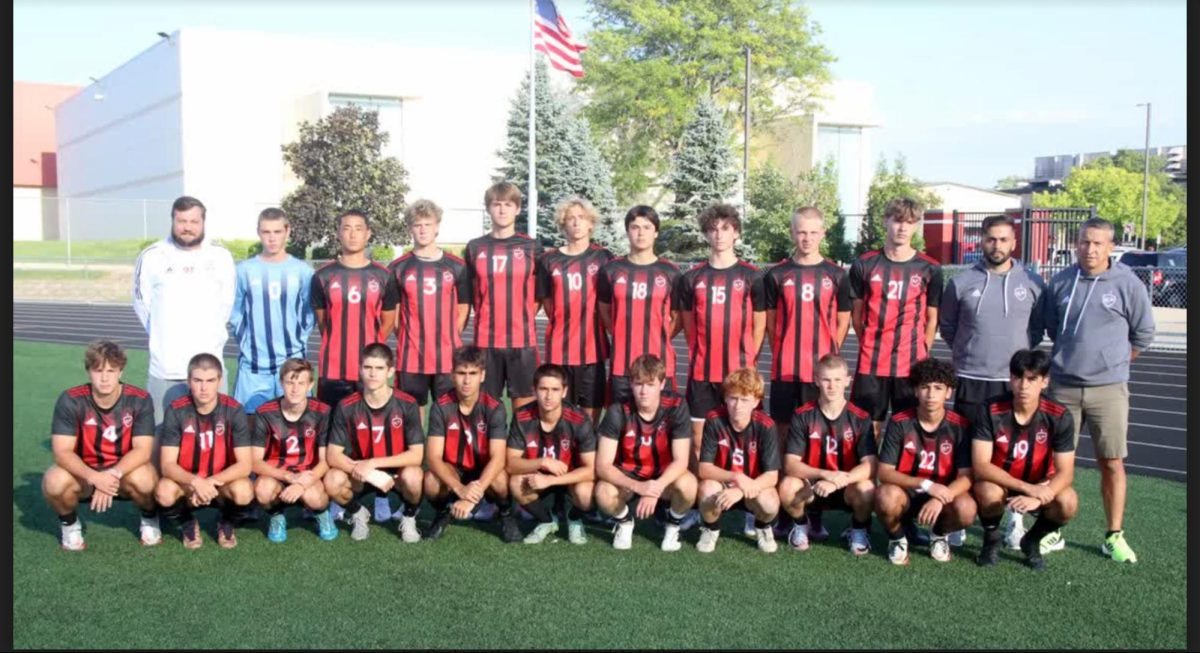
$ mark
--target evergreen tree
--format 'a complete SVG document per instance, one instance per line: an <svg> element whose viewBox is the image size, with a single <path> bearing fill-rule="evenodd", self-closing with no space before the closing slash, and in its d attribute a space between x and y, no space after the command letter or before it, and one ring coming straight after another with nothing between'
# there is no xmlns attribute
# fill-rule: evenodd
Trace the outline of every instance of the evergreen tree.
<svg viewBox="0 0 1200 653"><path fill-rule="evenodd" d="M671 175L668 186L674 195L674 203L669 211L670 221L664 228L660 241L663 245L664 254L673 259L685 261L703 258L707 245L696 219L700 212L709 206L723 201L731 195L738 178L730 145L730 135L721 112L709 98L703 98L697 105L683 132L680 148L673 159Z"/></svg>

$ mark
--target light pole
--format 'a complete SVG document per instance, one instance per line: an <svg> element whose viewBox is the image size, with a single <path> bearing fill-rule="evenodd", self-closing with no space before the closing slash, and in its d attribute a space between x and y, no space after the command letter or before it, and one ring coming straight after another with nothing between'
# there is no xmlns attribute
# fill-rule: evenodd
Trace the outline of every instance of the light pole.
<svg viewBox="0 0 1200 653"><path fill-rule="evenodd" d="M1146 246L1146 237L1148 206L1148 179L1150 154L1149 149L1151 108L1151 103L1137 104L1137 106L1146 106L1146 119L1144 153L1144 176L1142 206L1142 223L1140 249L1145 250Z"/></svg>

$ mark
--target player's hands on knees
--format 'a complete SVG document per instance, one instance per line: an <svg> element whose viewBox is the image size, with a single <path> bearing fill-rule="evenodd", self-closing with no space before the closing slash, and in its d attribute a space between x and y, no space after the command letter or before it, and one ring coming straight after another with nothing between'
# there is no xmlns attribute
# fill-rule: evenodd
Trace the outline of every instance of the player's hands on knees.
<svg viewBox="0 0 1200 653"><path fill-rule="evenodd" d="M194 505L208 505L217 495L217 488L219 484L203 477L196 476L192 480L190 487L195 502Z"/></svg>
<svg viewBox="0 0 1200 653"><path fill-rule="evenodd" d="M280 500L290 504L294 503L299 500L307 489L306 487L298 483L292 483L285 488L279 495Z"/></svg>
<svg viewBox="0 0 1200 653"><path fill-rule="evenodd" d="M716 506L722 511L726 511L743 499L746 495L739 489L735 487L733 488L726 488L719 493L716 498Z"/></svg>
<svg viewBox="0 0 1200 653"><path fill-rule="evenodd" d="M850 476L846 471L838 471L833 474L832 478L827 480L835 486L835 490L841 490L849 484Z"/></svg>
<svg viewBox="0 0 1200 653"><path fill-rule="evenodd" d="M92 485L98 493L102 493L113 496L118 493L120 485L120 481L116 474L106 471L95 472L87 479Z"/></svg>
<svg viewBox="0 0 1200 653"><path fill-rule="evenodd" d="M1055 495L1046 483L1040 483L1035 485L1031 485L1026 488L1025 494L1035 499L1039 502L1039 507L1047 504L1054 500Z"/></svg>
<svg viewBox="0 0 1200 653"><path fill-rule="evenodd" d="M639 500L636 506L635 515L638 519L645 519L650 517L654 514L658 501L658 497L646 496L642 496Z"/></svg>
<svg viewBox="0 0 1200 653"><path fill-rule="evenodd" d="M930 501L925 502L918 515L917 522L922 525L931 526L936 522L946 504L937 497L933 497Z"/></svg>
<svg viewBox="0 0 1200 653"><path fill-rule="evenodd" d="M746 497L752 498L751 490L754 486L754 481L743 473L736 473L732 482L734 486L741 490Z"/></svg>
<svg viewBox="0 0 1200 653"><path fill-rule="evenodd" d="M941 500L942 504L945 505L953 502L954 498L947 486L938 483L934 483L927 492L930 496Z"/></svg>
<svg viewBox="0 0 1200 653"><path fill-rule="evenodd" d="M311 471L307 470L298 474L294 474L291 483L301 485L305 488L311 487L317 480Z"/></svg>
<svg viewBox="0 0 1200 653"><path fill-rule="evenodd" d="M567 465L558 459L547 457L540 458L539 470L544 471L555 476L562 475L568 471Z"/></svg>
<svg viewBox="0 0 1200 653"><path fill-rule="evenodd" d="M467 484L464 488L464 494L461 498L468 501L473 504L476 504L481 501L484 495L485 489L481 482L478 479Z"/></svg>
<svg viewBox="0 0 1200 653"><path fill-rule="evenodd" d="M111 507L115 495L100 491L97 487L93 493L90 504L91 509L95 512L102 513Z"/></svg>
<svg viewBox="0 0 1200 653"><path fill-rule="evenodd" d="M824 498L835 492L839 489L836 482L830 480L822 479L812 485L812 492L817 496Z"/></svg>
<svg viewBox="0 0 1200 653"><path fill-rule="evenodd" d="M1015 512L1022 514L1040 508L1043 504L1036 498L1029 496L1019 495L1009 499L1008 503L1008 507Z"/></svg>
<svg viewBox="0 0 1200 653"><path fill-rule="evenodd" d="M477 504L477 502L473 502L466 499L461 499L454 502L451 507L451 513L454 518L462 520L467 519Z"/></svg>
<svg viewBox="0 0 1200 653"><path fill-rule="evenodd" d="M360 482L364 482L366 475L375 469L373 461L369 460L362 460L355 463L351 471L353 479Z"/></svg>
<svg viewBox="0 0 1200 653"><path fill-rule="evenodd" d="M542 474L533 474L526 476L525 481L526 487L533 491L540 491L549 487L549 477Z"/></svg>
<svg viewBox="0 0 1200 653"><path fill-rule="evenodd" d="M666 486L658 479L653 479L642 483L637 493L645 497L649 497L657 499L661 496Z"/></svg>

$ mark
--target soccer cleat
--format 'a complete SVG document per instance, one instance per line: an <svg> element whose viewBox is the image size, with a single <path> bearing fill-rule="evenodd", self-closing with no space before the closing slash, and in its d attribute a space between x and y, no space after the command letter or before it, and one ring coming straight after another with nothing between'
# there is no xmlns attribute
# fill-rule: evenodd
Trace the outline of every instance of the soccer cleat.
<svg viewBox="0 0 1200 653"><path fill-rule="evenodd" d="M661 549L668 552L679 551L682 547L679 537L682 527L681 525L672 524L668 523L664 529L663 539L661 543Z"/></svg>
<svg viewBox="0 0 1200 653"><path fill-rule="evenodd" d="M634 520L632 517L626 520L617 522L613 529L614 536L613 541L613 548L619 550L630 550L632 543L632 538L634 527Z"/></svg>
<svg viewBox="0 0 1200 653"><path fill-rule="evenodd" d="M147 518L143 516L140 519L139 532L140 530L140 541L143 546L155 546L161 543L162 539L161 527L157 516Z"/></svg>
<svg viewBox="0 0 1200 653"><path fill-rule="evenodd" d="M850 530L849 543L849 549L851 553L857 556L862 556L868 554L871 550L869 537L866 529L857 529L853 528Z"/></svg>
<svg viewBox="0 0 1200 653"><path fill-rule="evenodd" d="M824 526L820 517L815 517L809 516L807 520L807 530L808 536L811 540L820 542L828 539L829 534Z"/></svg>
<svg viewBox="0 0 1200 653"><path fill-rule="evenodd" d="M748 511L744 516L743 535L747 537L756 537L755 519L754 515Z"/></svg>
<svg viewBox="0 0 1200 653"><path fill-rule="evenodd" d="M568 541L572 544L582 545L587 543L588 539L584 527L583 520L568 520Z"/></svg>
<svg viewBox="0 0 1200 653"><path fill-rule="evenodd" d="M1040 550L1043 555L1053 552L1064 550L1066 545L1065 540L1060 530L1054 530L1043 537L1040 543Z"/></svg>
<svg viewBox="0 0 1200 653"><path fill-rule="evenodd" d="M952 558L951 547L948 536L938 536L936 535L932 537L930 548L930 555L935 561L942 562L949 562Z"/></svg>
<svg viewBox="0 0 1200 653"><path fill-rule="evenodd" d="M1021 538L1020 546L1022 552L1026 558L1026 564L1032 569L1036 571L1044 571L1046 568L1046 563L1040 551L1040 541L1036 542L1031 538L1029 532Z"/></svg>
<svg viewBox="0 0 1200 653"><path fill-rule="evenodd" d="M527 544L538 544L544 541L548 537L556 532L558 528L558 523L556 519L553 519L549 522L544 522L538 523L530 533L524 537L523 542Z"/></svg>
<svg viewBox="0 0 1200 653"><path fill-rule="evenodd" d="M888 549L888 559L894 565L909 565L908 544L907 538L902 537L899 539L889 540Z"/></svg>
<svg viewBox="0 0 1200 653"><path fill-rule="evenodd" d="M1005 527L1004 540L1006 547L1011 550L1020 551L1020 542L1026 531L1022 514L1008 511L1008 520Z"/></svg>
<svg viewBox="0 0 1200 653"><path fill-rule="evenodd" d="M218 544L221 548L230 549L237 547L237 540L233 522L219 521L217 525Z"/></svg>
<svg viewBox="0 0 1200 653"><path fill-rule="evenodd" d="M774 537L773 529L768 526L764 528L755 528L756 532L757 548L764 553L774 553L777 549L777 544Z"/></svg>
<svg viewBox="0 0 1200 653"><path fill-rule="evenodd" d="M979 554L976 558L976 563L982 567L990 567L998 564L999 560L1000 549L1003 537L999 532L993 531L990 534L985 531L984 541Z"/></svg>
<svg viewBox="0 0 1200 653"><path fill-rule="evenodd" d="M452 517L448 508L435 514L434 518L427 529L424 534L424 539L430 541L439 539L444 533Z"/></svg>
<svg viewBox="0 0 1200 653"><path fill-rule="evenodd" d="M203 543L200 527L198 521L193 518L182 527L182 540L183 546L187 549L197 549L201 547Z"/></svg>
<svg viewBox="0 0 1200 653"><path fill-rule="evenodd" d="M678 528L680 532L686 531L700 523L700 515L697 509L693 509L688 511L678 525Z"/></svg>
<svg viewBox="0 0 1200 653"><path fill-rule="evenodd" d="M361 541L366 539L369 535L369 527L370 511L364 506L360 506L356 512L347 515L348 520L352 526L351 537L353 541Z"/></svg>
<svg viewBox="0 0 1200 653"><path fill-rule="evenodd" d="M333 517L331 509L326 509L315 514L315 519L318 526L318 536L323 541L332 541L338 537L338 530Z"/></svg>
<svg viewBox="0 0 1200 653"><path fill-rule="evenodd" d="M415 543L420 541L421 537L417 524L415 516L406 516L402 515L400 521L398 529L401 536L402 541L406 543Z"/></svg>
<svg viewBox="0 0 1200 653"><path fill-rule="evenodd" d="M274 543L284 543L287 539L287 522L285 514L281 512L271 516L269 523L267 536L269 540Z"/></svg>
<svg viewBox="0 0 1200 653"><path fill-rule="evenodd" d="M703 525L700 530L700 535L696 547L698 551L705 553L710 553L714 551L720 533L719 529L711 529Z"/></svg>
<svg viewBox="0 0 1200 653"><path fill-rule="evenodd" d="M471 514L470 519L480 522L485 522L492 521L498 512L496 505L484 499L478 504Z"/></svg>
<svg viewBox="0 0 1200 653"><path fill-rule="evenodd" d="M1107 537L1101 548L1102 553L1116 561L1120 562L1137 563L1137 557L1135 553L1126 541L1123 535L1123 531L1118 531Z"/></svg>
<svg viewBox="0 0 1200 653"><path fill-rule="evenodd" d="M384 523L388 521L392 518L392 512L388 498L386 496L382 497L376 497L374 501L374 520L378 523Z"/></svg>
<svg viewBox="0 0 1200 653"><path fill-rule="evenodd" d="M810 546L809 539L809 527L807 523L797 522L794 525L789 536L789 542L792 548L797 551L803 551L808 550Z"/></svg>
<svg viewBox="0 0 1200 653"><path fill-rule="evenodd" d="M511 511L507 514L503 514L500 516L502 536L502 540L506 543L516 543L522 541L523 537L520 530L516 515Z"/></svg>
<svg viewBox="0 0 1200 653"><path fill-rule="evenodd" d="M947 538L951 547L962 548L966 541L966 529L961 529L947 534Z"/></svg>
<svg viewBox="0 0 1200 653"><path fill-rule="evenodd" d="M64 550L73 551L82 551L86 549L86 544L83 537L82 528L82 523L77 519L72 525L61 525L61 545Z"/></svg>

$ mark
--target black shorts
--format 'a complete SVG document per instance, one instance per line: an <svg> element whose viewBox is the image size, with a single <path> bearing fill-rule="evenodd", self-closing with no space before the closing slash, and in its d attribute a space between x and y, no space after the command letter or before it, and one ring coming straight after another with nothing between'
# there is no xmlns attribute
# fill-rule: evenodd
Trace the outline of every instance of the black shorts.
<svg viewBox="0 0 1200 653"><path fill-rule="evenodd" d="M627 376L617 376L615 375L610 378L609 383L608 403L625 403L632 400L632 393L631 382ZM665 389L674 392L675 386L673 375L667 374Z"/></svg>
<svg viewBox="0 0 1200 653"><path fill-rule="evenodd" d="M538 354L536 346L523 348L486 348L486 377L483 383L483 389L494 398L501 399L501 394L507 386L509 399L534 397L532 378L538 365Z"/></svg>
<svg viewBox="0 0 1200 653"><path fill-rule="evenodd" d="M888 414L889 408L894 413L916 406L916 399L912 389L909 385L908 378L890 377L856 374L853 381L850 400L857 406L868 412L872 420L878 422L884 420Z"/></svg>
<svg viewBox="0 0 1200 653"><path fill-rule="evenodd" d="M320 379L318 382L317 395L318 400L334 408L340 400L358 391L359 390L358 383L349 381Z"/></svg>
<svg viewBox="0 0 1200 653"><path fill-rule="evenodd" d="M594 364L571 366L566 366L568 391L566 400L582 408L601 408L605 407L606 391L605 383L606 373L603 362Z"/></svg>
<svg viewBox="0 0 1200 653"><path fill-rule="evenodd" d="M686 400L688 404L690 415L693 420L703 420L709 412L719 407L723 403L722 388L720 383L689 380L686 393Z"/></svg>
<svg viewBox="0 0 1200 653"><path fill-rule="evenodd" d="M416 399L417 403L423 406L433 400L454 389L453 377L449 374L435 374L397 373L395 380L395 387Z"/></svg>
<svg viewBox="0 0 1200 653"><path fill-rule="evenodd" d="M918 493L914 490L910 489L905 490L909 498L909 506L902 518L903 522L915 521L921 509L933 497L927 493Z"/></svg>
<svg viewBox="0 0 1200 653"><path fill-rule="evenodd" d="M777 424L788 425L795 410L802 405L819 400L820 393L819 389L815 384L796 381L772 381L770 391L770 416Z"/></svg>
<svg viewBox="0 0 1200 653"><path fill-rule="evenodd" d="M848 512L852 510L845 498L845 489L843 488L825 497L814 495L813 501L807 508L807 512L821 512L833 510Z"/></svg>
<svg viewBox="0 0 1200 653"><path fill-rule="evenodd" d="M954 410L970 420L974 421L978 412L989 399L1007 394L1009 388L1007 382L997 381L989 381L958 377L954 395Z"/></svg>

